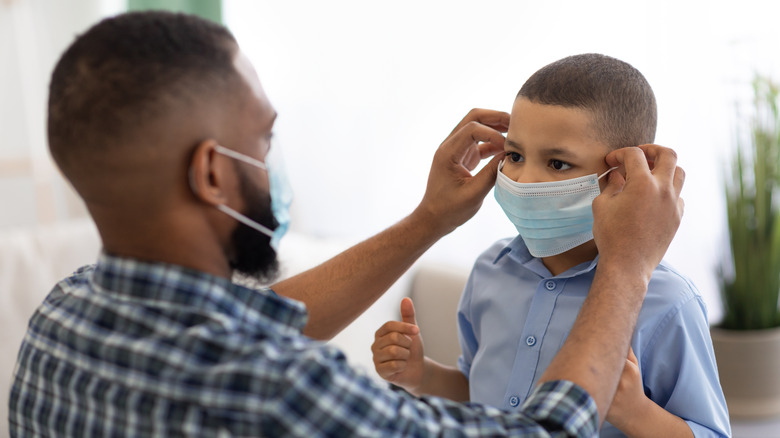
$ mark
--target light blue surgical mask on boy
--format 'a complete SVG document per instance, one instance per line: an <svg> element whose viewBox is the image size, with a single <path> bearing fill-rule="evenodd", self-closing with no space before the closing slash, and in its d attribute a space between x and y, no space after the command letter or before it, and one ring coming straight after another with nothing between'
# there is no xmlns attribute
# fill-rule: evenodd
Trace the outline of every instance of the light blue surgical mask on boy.
<svg viewBox="0 0 780 438"><path fill-rule="evenodd" d="M504 162L499 163L499 169L494 194L496 199L510 220L515 226L531 254L536 257L546 257L560 254L593 239L592 229L593 225L592 202L600 193L599 180L615 168L610 169L601 175L594 174L572 179L539 183L517 183L502 172Z"/></svg>
<svg viewBox="0 0 780 438"><path fill-rule="evenodd" d="M248 226L270 237L270 244L274 250L278 251L280 241L289 228L290 219L289 208L292 201L292 191L285 174L281 156L269 154L265 163L243 154L216 144L215 148L216 152L260 168L268 172L272 213L279 225L273 230L220 203L216 208Z"/></svg>

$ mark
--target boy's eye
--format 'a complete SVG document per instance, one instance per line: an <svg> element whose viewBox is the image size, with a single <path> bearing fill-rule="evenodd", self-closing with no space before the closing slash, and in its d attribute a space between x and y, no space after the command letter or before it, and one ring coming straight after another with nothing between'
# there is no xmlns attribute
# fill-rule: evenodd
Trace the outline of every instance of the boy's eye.
<svg viewBox="0 0 780 438"><path fill-rule="evenodd" d="M520 154L516 152L507 152L505 156L509 157L510 161L515 163L524 161L524 157Z"/></svg>
<svg viewBox="0 0 780 438"><path fill-rule="evenodd" d="M560 160L550 160L550 165L553 169L558 170L566 170L572 167L567 163Z"/></svg>

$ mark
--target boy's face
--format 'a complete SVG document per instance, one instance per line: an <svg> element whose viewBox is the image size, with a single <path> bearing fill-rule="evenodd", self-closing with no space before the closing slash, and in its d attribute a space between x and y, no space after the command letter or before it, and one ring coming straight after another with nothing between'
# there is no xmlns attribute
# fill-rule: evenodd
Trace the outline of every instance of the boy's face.
<svg viewBox="0 0 780 438"><path fill-rule="evenodd" d="M502 172L514 181L521 183L530 183L566 180L596 173L600 174L609 169L604 159L610 149L607 144L598 139L597 133L592 124L592 116L589 111L577 108L535 103L521 96L514 102L505 144L506 155Z"/></svg>

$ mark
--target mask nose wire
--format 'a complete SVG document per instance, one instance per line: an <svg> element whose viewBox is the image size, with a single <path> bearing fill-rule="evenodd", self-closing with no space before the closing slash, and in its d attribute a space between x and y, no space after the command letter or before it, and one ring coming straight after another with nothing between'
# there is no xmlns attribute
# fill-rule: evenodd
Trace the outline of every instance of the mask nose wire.
<svg viewBox="0 0 780 438"><path fill-rule="evenodd" d="M618 167L617 166L609 169L599 176L598 175L597 180L601 180L601 179L612 171L616 169L618 169Z"/></svg>

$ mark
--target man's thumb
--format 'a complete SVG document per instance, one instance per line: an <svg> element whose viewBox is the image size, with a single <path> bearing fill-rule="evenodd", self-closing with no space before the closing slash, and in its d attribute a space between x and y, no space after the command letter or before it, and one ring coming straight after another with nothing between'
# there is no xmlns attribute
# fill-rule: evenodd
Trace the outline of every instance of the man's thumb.
<svg viewBox="0 0 780 438"><path fill-rule="evenodd" d="M605 188L600 193L608 197L612 196L622 191L626 183L625 179L622 174L617 171L611 171L607 176L607 184Z"/></svg>
<svg viewBox="0 0 780 438"><path fill-rule="evenodd" d="M502 153L499 153L492 158L472 179L479 181L480 184L488 190L494 186L497 176L499 163L506 156Z"/></svg>
<svg viewBox="0 0 780 438"><path fill-rule="evenodd" d="M415 312L414 306L411 298L406 297L401 300L401 316L403 322L416 325Z"/></svg>

